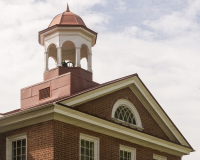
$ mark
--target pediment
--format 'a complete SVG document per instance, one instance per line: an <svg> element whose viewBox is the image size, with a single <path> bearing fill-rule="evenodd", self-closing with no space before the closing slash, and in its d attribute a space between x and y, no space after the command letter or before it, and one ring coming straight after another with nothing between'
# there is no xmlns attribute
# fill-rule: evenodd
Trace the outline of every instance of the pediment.
<svg viewBox="0 0 200 160"><path fill-rule="evenodd" d="M71 96L64 100L60 101L61 103L66 105L69 106L74 107L92 100L106 95L116 91L124 88L129 87L131 90L137 97L143 105L148 111L155 120L166 134L172 142L177 143L175 144L180 144L187 147L192 148L190 145L177 128L153 96L149 91L144 84L139 78L137 75L133 75L127 77L110 82L101 85L76 94Z"/></svg>

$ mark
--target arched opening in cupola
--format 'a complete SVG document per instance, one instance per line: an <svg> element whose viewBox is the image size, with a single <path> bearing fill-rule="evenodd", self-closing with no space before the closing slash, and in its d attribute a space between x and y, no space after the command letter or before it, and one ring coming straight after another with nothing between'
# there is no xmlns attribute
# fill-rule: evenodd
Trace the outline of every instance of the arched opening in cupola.
<svg viewBox="0 0 200 160"><path fill-rule="evenodd" d="M48 50L48 68L51 69L57 67L56 65L57 63L57 49L55 44L50 44L47 50Z"/></svg>
<svg viewBox="0 0 200 160"><path fill-rule="evenodd" d="M84 43L81 47L81 68L86 69L84 70L88 70L88 59L89 49L87 45L85 44Z"/></svg>
<svg viewBox="0 0 200 160"><path fill-rule="evenodd" d="M81 68L85 69L86 71L87 69L87 59L85 57L81 59Z"/></svg>
<svg viewBox="0 0 200 160"><path fill-rule="evenodd" d="M75 57L76 54L75 53L76 51L74 43L70 41L67 41L63 43L62 48L62 61L68 62L66 61L72 61L75 65L75 63L76 59L75 61L76 55Z"/></svg>
<svg viewBox="0 0 200 160"><path fill-rule="evenodd" d="M56 68L57 67L55 59L53 57L49 57L48 62L48 66L49 64L48 68L51 69Z"/></svg>

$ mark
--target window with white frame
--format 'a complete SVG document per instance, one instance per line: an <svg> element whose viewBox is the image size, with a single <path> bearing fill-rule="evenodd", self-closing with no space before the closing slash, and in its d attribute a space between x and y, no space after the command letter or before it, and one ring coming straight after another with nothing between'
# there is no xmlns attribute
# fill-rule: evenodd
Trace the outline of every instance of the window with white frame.
<svg viewBox="0 0 200 160"><path fill-rule="evenodd" d="M113 118L115 122L122 123L126 124L124 125L129 125L131 127L136 128L140 130L142 130L143 129L141 120L138 112L134 105L129 101L125 99L120 99L118 100L117 100L113 107L112 114L112 118Z"/></svg>
<svg viewBox="0 0 200 160"><path fill-rule="evenodd" d="M25 133L21 134L20 134L12 136L6 138L6 154L7 160L26 160L27 158L27 137Z"/></svg>
<svg viewBox="0 0 200 160"><path fill-rule="evenodd" d="M120 160L136 160L136 149L134 148L129 147L122 145L120 145Z"/></svg>
<svg viewBox="0 0 200 160"><path fill-rule="evenodd" d="M167 160L167 158L156 154L153 155L153 160Z"/></svg>
<svg viewBox="0 0 200 160"><path fill-rule="evenodd" d="M84 134L81 133L80 136L80 160L99 160L99 138L91 136Z"/></svg>

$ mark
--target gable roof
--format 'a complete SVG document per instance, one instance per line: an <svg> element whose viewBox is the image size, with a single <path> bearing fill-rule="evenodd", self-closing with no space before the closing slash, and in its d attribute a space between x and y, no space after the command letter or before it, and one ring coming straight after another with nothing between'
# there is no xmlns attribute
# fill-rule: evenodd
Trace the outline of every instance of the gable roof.
<svg viewBox="0 0 200 160"><path fill-rule="evenodd" d="M120 89L122 88L129 87L142 103L156 121L168 136L173 142L177 143L177 141L184 146L186 146L194 150L179 130L166 113L142 81L137 74L133 74L128 76L124 77L105 83L99 85L85 90L59 100L58 102L65 105L73 107L105 95Z"/></svg>
<svg viewBox="0 0 200 160"><path fill-rule="evenodd" d="M24 113L34 109L40 108L44 106L48 106L52 104L55 104L68 106L73 108L74 107L78 105L92 100L116 91L126 87L129 87L132 91L138 98L144 106L164 131L167 135L172 141L172 142L176 143L177 141L183 146L191 149L191 151L194 151L190 144L187 141L172 121L162 108L160 105L147 88L138 76L137 74L133 74L128 76L124 77L108 82L90 88L65 97L60 97L57 99L53 101L48 101L24 110L16 110L12 112L5 113L3 117L0 117L0 120L6 118L6 117L10 117L21 114L20 113L20 112Z"/></svg>

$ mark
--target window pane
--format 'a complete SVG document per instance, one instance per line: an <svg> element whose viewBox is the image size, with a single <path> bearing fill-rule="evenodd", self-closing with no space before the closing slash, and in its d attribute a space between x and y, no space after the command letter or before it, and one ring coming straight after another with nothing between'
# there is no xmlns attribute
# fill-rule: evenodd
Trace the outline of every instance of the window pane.
<svg viewBox="0 0 200 160"><path fill-rule="evenodd" d="M122 120L123 120L122 114L120 112L119 119Z"/></svg>
<svg viewBox="0 0 200 160"><path fill-rule="evenodd" d="M127 158L128 156L126 151L124 151L124 157Z"/></svg>
<svg viewBox="0 0 200 160"><path fill-rule="evenodd" d="M17 160L21 160L21 156L17 156Z"/></svg>
<svg viewBox="0 0 200 160"><path fill-rule="evenodd" d="M21 155L21 148L17 148L17 155Z"/></svg>
<svg viewBox="0 0 200 160"><path fill-rule="evenodd" d="M128 152L128 158L131 158L131 154L132 153Z"/></svg>
<svg viewBox="0 0 200 160"><path fill-rule="evenodd" d="M90 148L93 149L94 149L94 142L90 142Z"/></svg>
<svg viewBox="0 0 200 160"><path fill-rule="evenodd" d="M25 154L26 152L26 148L24 146L22 149L22 154Z"/></svg>
<svg viewBox="0 0 200 160"><path fill-rule="evenodd" d="M17 148L20 147L21 147L21 140L18 140L17 143Z"/></svg>
<svg viewBox="0 0 200 160"><path fill-rule="evenodd" d="M84 140L81 140L81 145L83 148L84 144Z"/></svg>
<svg viewBox="0 0 200 160"><path fill-rule="evenodd" d="M16 141L12 142L12 147L13 149L16 148Z"/></svg>
<svg viewBox="0 0 200 160"><path fill-rule="evenodd" d="M94 150L90 150L90 156L93 157L94 157Z"/></svg>
<svg viewBox="0 0 200 160"><path fill-rule="evenodd" d="M123 157L123 151L120 150L120 157Z"/></svg>
<svg viewBox="0 0 200 160"><path fill-rule="evenodd" d="M129 117L128 122L128 123L132 123L132 121L131 117Z"/></svg>
<svg viewBox="0 0 200 160"><path fill-rule="evenodd" d="M127 122L128 121L127 114L125 114L124 117L124 121Z"/></svg>
<svg viewBox="0 0 200 160"><path fill-rule="evenodd" d="M26 139L23 139L22 142L22 146L26 146Z"/></svg>
<svg viewBox="0 0 200 160"><path fill-rule="evenodd" d="M89 157L86 157L86 160L89 160Z"/></svg>
<svg viewBox="0 0 200 160"><path fill-rule="evenodd" d="M89 156L89 149L86 149L86 155Z"/></svg>
<svg viewBox="0 0 200 160"><path fill-rule="evenodd" d="M86 147L89 148L89 141L86 141Z"/></svg>
<svg viewBox="0 0 200 160"><path fill-rule="evenodd" d="M24 154L22 157L22 160L26 160L26 156Z"/></svg>
<svg viewBox="0 0 200 160"><path fill-rule="evenodd" d="M84 155L85 155L84 150L85 149L81 147L81 154Z"/></svg>
<svg viewBox="0 0 200 160"><path fill-rule="evenodd" d="M114 118L117 118L118 120L118 112L116 110Z"/></svg>
<svg viewBox="0 0 200 160"><path fill-rule="evenodd" d="M16 156L16 149L13 149L12 156Z"/></svg>
<svg viewBox="0 0 200 160"><path fill-rule="evenodd" d="M83 155L82 157L81 155L81 160L85 160Z"/></svg>

